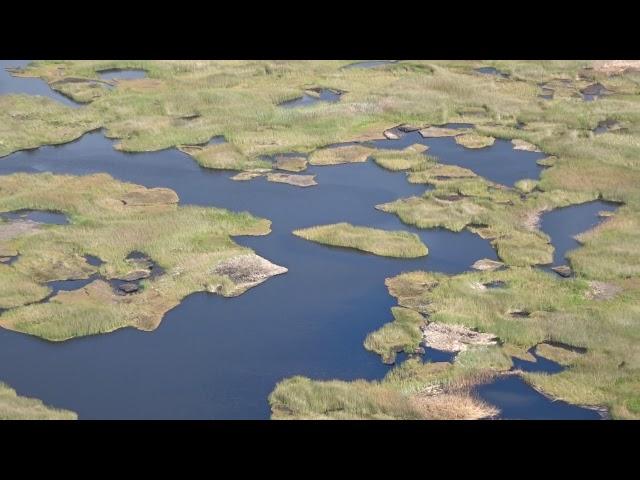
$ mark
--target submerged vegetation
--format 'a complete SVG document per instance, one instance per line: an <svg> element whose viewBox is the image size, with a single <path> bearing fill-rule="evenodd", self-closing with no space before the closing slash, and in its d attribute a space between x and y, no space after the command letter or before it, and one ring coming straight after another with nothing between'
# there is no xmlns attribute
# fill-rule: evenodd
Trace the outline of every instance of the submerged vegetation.
<svg viewBox="0 0 640 480"><path fill-rule="evenodd" d="M416 234L402 231L388 231L371 228L355 226L345 223L330 225L318 226L293 231L293 234L305 239L328 245L355 249L383 256L403 258L412 258L426 256L429 251Z"/></svg>
<svg viewBox="0 0 640 480"><path fill-rule="evenodd" d="M297 172L310 165L331 165L372 160L385 169L406 172L408 182L425 185L425 193L377 206L418 228L467 229L490 240L505 268L447 276L426 272L407 273L387 281L400 306L391 311L395 320L367 337L364 345L390 363L398 352L416 353L424 337L419 327L428 322L466 327L498 336L499 345L472 347L457 354L453 364L425 363L413 358L394 368L381 382L318 382L298 377L282 380L270 397L274 418L477 418L495 415L495 409L473 398L471 386L511 368L510 356L527 356L529 348L568 367L558 374L526 373L524 378L544 393L573 403L606 406L614 418L640 418L640 252L636 246L640 231L640 101L637 72L621 63L574 61L405 61L383 64L370 69L344 68L350 62L206 61L46 61L33 63L22 75L40 76L57 90L86 105L75 110L48 99L18 95L0 96L0 157L22 149L70 141L91 130L102 127L122 151L154 151L177 146L206 168L240 170L237 179L249 179L274 168ZM178 206L168 192L124 184L102 175L81 178L20 174L0 179L0 212L29 208L62 211L71 217L70 225L49 225L0 239L1 257L21 256L12 265L0 264L1 326L57 340L130 326L154 329L164 312L192 291L211 290L230 296L262 278L248 273L234 276L237 256L251 254L231 241L231 235L268 233L269 222L220 210ZM449 137L466 148L487 148L497 139L511 140L514 149L546 152L541 178L520 179L512 188L489 181L464 168L441 164L420 147L396 151L380 151L361 142L418 130L424 138ZM566 255L573 277L564 280L537 267L553 262L553 247L537 221L543 212L597 199L619 202L621 208L595 228L578 236L582 246ZM315 241L394 256L419 256L428 253L417 237L339 224L294 232ZM164 275L143 280L140 294L116 296L107 281L131 272L125 257L133 250L143 250L166 271ZM301 109L286 109L278 105L319 87L344 92L336 103L320 102ZM96 275L102 276L79 292L60 293L41 304L50 292L47 281ZM113 68L144 69L148 77L100 84L100 71ZM597 83L609 93L586 103L580 93ZM96 255L107 262L99 268L86 263L82 254ZM538 98L542 84L554 91L551 99ZM271 181L312 181L279 174ZM472 123L474 128L447 128L446 123ZM270 275L282 270L251 261ZM277 157L289 151L301 154L295 161ZM480 67L494 68L498 75L477 74ZM605 121L617 128L594 133ZM504 282L504 288L485 288L493 282ZM557 343L585 349L562 349ZM225 143L208 142L223 135Z"/></svg>

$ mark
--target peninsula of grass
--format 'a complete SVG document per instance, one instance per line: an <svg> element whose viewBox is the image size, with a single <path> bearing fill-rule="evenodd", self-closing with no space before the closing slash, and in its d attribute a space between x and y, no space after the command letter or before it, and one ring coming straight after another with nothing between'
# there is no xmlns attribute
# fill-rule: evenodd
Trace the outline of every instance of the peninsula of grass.
<svg viewBox="0 0 640 480"><path fill-rule="evenodd" d="M416 420L469 419L491 418L500 413L496 408L478 399L472 392L472 387L508 370L511 366L511 360L495 347L481 347L461 353L454 364L442 363L423 363L419 358L411 358L392 370L380 381L357 380L350 382L336 380L324 381L313 381L307 378L298 376L286 379L277 384L269 399L273 419L337 419L360 420Z"/></svg>
<svg viewBox="0 0 640 480"><path fill-rule="evenodd" d="M45 405L40 400L19 396L13 389L0 382L0 420L77 420L77 414L67 410L53 408Z"/></svg>
<svg viewBox="0 0 640 480"><path fill-rule="evenodd" d="M413 258L425 256L429 253L427 248L416 234L402 231L389 231L365 227L354 226L347 223L334 224L307 228L293 231L293 234L305 239L326 245L355 249L382 256L401 258Z"/></svg>
<svg viewBox="0 0 640 480"><path fill-rule="evenodd" d="M264 235L270 232L270 222L245 213L234 213L221 209L177 205L178 197L173 191L161 188L152 189L117 181L105 174L78 177L47 174L16 174L0 177L0 212L27 209L60 211L71 219L68 225L43 225L33 231L1 241L3 249L17 250L21 256L11 265L0 265L0 308L7 309L0 316L0 326L54 341L107 332L129 326L144 330L153 330L158 326L164 314L189 294L200 291L214 292L226 296L235 296L272 276L287 271L231 241L230 237L237 235ZM163 274L142 281L142 290L132 295L119 295L106 280L125 277L140 268L126 258L133 252L143 252L164 270ZM43 302L50 292L47 282L55 280L83 279L97 273L101 275L81 290L63 291ZM99 268L87 263L85 255L96 256L104 262Z"/></svg>

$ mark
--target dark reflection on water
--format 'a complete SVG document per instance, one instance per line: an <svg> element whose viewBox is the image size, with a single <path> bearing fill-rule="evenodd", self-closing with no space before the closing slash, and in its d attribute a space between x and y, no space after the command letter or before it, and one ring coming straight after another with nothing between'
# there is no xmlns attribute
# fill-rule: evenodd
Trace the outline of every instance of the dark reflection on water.
<svg viewBox="0 0 640 480"><path fill-rule="evenodd" d="M26 60L0 60L0 95L17 94L23 94L45 96L69 106L76 108L81 105L75 102L69 98L50 88L48 84L43 80L39 78L24 78L12 76L6 69L9 68L25 68L30 62Z"/></svg>
<svg viewBox="0 0 640 480"><path fill-rule="evenodd" d="M551 374L558 373L564 370L565 367L556 362L540 356L536 353L535 348L531 348L528 352L535 357L536 361L530 361L524 360L514 357L512 359L514 369L526 372L539 373L546 373Z"/></svg>
<svg viewBox="0 0 640 480"><path fill-rule="evenodd" d="M483 400L499 407L501 411L499 417L503 419L554 420L560 419L567 420L597 420L602 418L598 412L590 409L572 405L562 401L553 401L535 390L517 375L508 375L499 378L491 383L477 387L476 391Z"/></svg>

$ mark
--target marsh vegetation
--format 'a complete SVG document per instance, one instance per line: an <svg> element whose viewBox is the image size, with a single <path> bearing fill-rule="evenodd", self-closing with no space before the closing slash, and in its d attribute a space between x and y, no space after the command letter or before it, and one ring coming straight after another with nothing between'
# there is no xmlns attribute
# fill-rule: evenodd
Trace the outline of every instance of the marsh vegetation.
<svg viewBox="0 0 640 480"><path fill-rule="evenodd" d="M456 232L471 231L490 241L504 267L447 276L428 271L405 273L387 282L401 309L391 312L395 320L366 337L365 346L390 362L398 352L414 353L424 339L419 327L425 322L464 327L497 336L499 344L469 348L443 367L408 359L379 381L320 382L294 377L279 384L270 398L275 418L475 418L497 414L472 396L473 386L509 370L513 353L534 349L568 367L559 373L524 372L524 380L546 394L576 404L605 406L615 418L637 418L640 414L637 335L640 254L635 246L640 229L639 101L637 75L630 66L573 61L561 62L502 61L488 62L406 61L349 68L350 62L37 61L18 74L43 78L51 87L85 105L75 109L48 98L19 95L0 95L0 156L46 144L62 144L100 127L125 152L152 152L177 147L207 169L235 170L248 179L276 168L296 172L309 167L374 162L425 189L408 197L385 200L377 208L421 229L443 228ZM216 209L177 205L177 198L168 191L125 184L104 176L78 178L19 174L0 178L0 209L6 212L28 209L61 211L69 216L70 225L48 225L0 239L2 258L15 258L11 264L2 263L2 326L56 340L132 326L147 329L155 327L163 313L191 292L206 290L237 294L237 284L222 274L233 256L250 254L229 236L269 232L268 221ZM539 225L543 213L596 200L616 202L615 212L578 237L579 244L565 256L572 275L564 279L539 267L558 263L552 239ZM50 293L47 281L87 278L98 271L107 279L131 273L125 257L133 250L146 251L168 274L142 281L142 291L114 302L108 283L95 281L80 292L60 292L46 303L36 303ZM401 247L375 231L345 237L343 229L315 232L313 240L383 254L413 251L404 240ZM535 169L499 168L493 164L447 163L454 145L487 160L496 153L514 149L536 164ZM303 108L282 108L281 103L308 95L319 87L342 92L338 102L316 102ZM146 77L104 81L99 73L109 69L145 70ZM551 349L554 342L584 349L579 355ZM297 152L299 160L264 160L288 152ZM84 254L96 255L106 262L98 267L85 261ZM479 288L499 281L502 288ZM292 179L278 174L270 180Z"/></svg>

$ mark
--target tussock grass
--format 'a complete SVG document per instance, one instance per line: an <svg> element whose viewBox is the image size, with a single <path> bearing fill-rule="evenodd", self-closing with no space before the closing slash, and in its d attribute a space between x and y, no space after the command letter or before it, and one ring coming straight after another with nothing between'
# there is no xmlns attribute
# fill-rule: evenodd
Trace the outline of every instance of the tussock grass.
<svg viewBox="0 0 640 480"><path fill-rule="evenodd" d="M395 368L380 382L368 382L361 380L350 382L336 381L313 381L307 378L298 376L281 381L269 397L273 419L330 419L385 420L475 419L494 416L497 412L495 408L475 398L470 392L469 386L481 381L481 377L474 377L477 371L460 369L464 381L454 382L450 380L459 368L454 365L439 363L422 363L417 359L410 359Z"/></svg>
<svg viewBox="0 0 640 480"><path fill-rule="evenodd" d="M354 226L347 223L339 223L330 225L312 227L293 231L293 234L302 238L327 245L356 249L382 256L405 258L413 258L428 255L428 250L417 234L401 231L389 231L365 227Z"/></svg>
<svg viewBox="0 0 640 480"><path fill-rule="evenodd" d="M410 148L404 151L384 150L378 150L372 155L375 163L388 170L394 171L409 170L420 170L433 161L433 159L421 153Z"/></svg>
<svg viewBox="0 0 640 480"><path fill-rule="evenodd" d="M0 420L76 420L78 415L71 411L53 408L45 405L39 400L20 396L13 389L0 382Z"/></svg>
<svg viewBox="0 0 640 480"><path fill-rule="evenodd" d="M480 135L474 132L475 133L471 133L455 136L455 142L467 148L476 149L485 148L490 146L494 144L495 140L493 137Z"/></svg>
<svg viewBox="0 0 640 480"><path fill-rule="evenodd" d="M313 152L309 158L309 163L312 165L333 165L345 163L360 163L366 161L373 152L373 149L359 145L345 145L347 146L342 146L320 149Z"/></svg>
<svg viewBox="0 0 640 480"><path fill-rule="evenodd" d="M420 328L425 322L424 317L419 313L407 308L397 307L393 307L392 312L395 321L386 324L378 330L369 334L364 341L364 345L367 350L380 354L385 363L394 363L397 352L403 351L407 353L414 353L419 347L422 340L422 334Z"/></svg>
<svg viewBox="0 0 640 480"><path fill-rule="evenodd" d="M467 273L450 277L439 274L424 272L407 273L387 280L390 293L397 298L400 305L421 312L434 322L465 325L470 328L496 334L504 344L495 352L503 351L501 355L522 357L526 350L536 345L539 354L568 366L567 370L555 375L527 374L526 380L550 395L574 403L588 405L605 405L615 417L634 418L638 416L625 406L630 397L631 385L637 385L636 369L640 362L640 352L634 339L638 336L637 325L634 319L639 317L640 284L636 279L617 282L622 292L608 300L594 300L589 295L589 282L580 278L562 279L543 271L526 267L512 267L501 271ZM586 348L586 353L578 353L544 344L545 340ZM480 290L473 288L474 284L491 281L505 281L505 288ZM528 317L521 318L510 315L513 310L523 310L531 313ZM467 352L458 355L456 363L465 365ZM499 366L502 362L498 356L495 360Z"/></svg>
<svg viewBox="0 0 640 480"><path fill-rule="evenodd" d="M49 98L24 95L0 95L0 158L18 150L36 148L44 144L61 144L77 139L86 132L100 127L102 123L94 112L90 112L83 109L75 109L61 104Z"/></svg>

